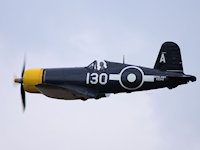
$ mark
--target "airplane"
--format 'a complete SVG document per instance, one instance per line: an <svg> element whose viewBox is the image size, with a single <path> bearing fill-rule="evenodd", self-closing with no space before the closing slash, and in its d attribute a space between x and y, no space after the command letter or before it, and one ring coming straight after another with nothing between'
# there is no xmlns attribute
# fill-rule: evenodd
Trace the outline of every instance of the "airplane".
<svg viewBox="0 0 200 150"><path fill-rule="evenodd" d="M156 61L154 67L155 68L150 68L121 63L112 62L108 61L104 61L99 63L95 60L92 63L85 67L63 68L36 68L25 70L25 61L24 63L21 75L21 78L15 78L13 82L21 84L21 95L23 110L25 110L26 105L25 96L25 92L34 93L39 93L43 94L48 97L59 99L68 100L77 100L98 99L105 97L114 92L114 94L123 92L130 93L136 91L141 91L162 88L166 87L171 89L183 84L187 84L190 80L192 82L196 81L196 76L184 74L183 70L181 54L179 46L173 42L166 42L162 44L162 45Z"/></svg>

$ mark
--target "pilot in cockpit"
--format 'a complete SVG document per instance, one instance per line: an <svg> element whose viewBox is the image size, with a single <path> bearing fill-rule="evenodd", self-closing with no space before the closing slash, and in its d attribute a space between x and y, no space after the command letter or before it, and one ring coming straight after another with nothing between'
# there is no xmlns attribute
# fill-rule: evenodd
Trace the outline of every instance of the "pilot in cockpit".
<svg viewBox="0 0 200 150"><path fill-rule="evenodd" d="M100 70L104 70L105 69L104 62L100 62Z"/></svg>
<svg viewBox="0 0 200 150"><path fill-rule="evenodd" d="M95 60L94 62L93 62L89 65L87 67L94 70L105 70L107 68L107 64L104 62L103 61L99 63Z"/></svg>

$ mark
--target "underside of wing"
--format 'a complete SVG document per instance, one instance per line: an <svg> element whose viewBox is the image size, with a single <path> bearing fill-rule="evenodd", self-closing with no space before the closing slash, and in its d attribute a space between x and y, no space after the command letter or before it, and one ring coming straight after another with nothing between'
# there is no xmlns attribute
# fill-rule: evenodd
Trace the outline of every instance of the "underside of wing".
<svg viewBox="0 0 200 150"><path fill-rule="evenodd" d="M90 98L94 98L99 99L97 98L105 97L105 94L99 94L99 92L97 90L91 89L84 87L76 85L63 85L45 84L40 84L36 85L36 87L41 93L49 97L54 98L60 99L71 100L79 99L86 100Z"/></svg>

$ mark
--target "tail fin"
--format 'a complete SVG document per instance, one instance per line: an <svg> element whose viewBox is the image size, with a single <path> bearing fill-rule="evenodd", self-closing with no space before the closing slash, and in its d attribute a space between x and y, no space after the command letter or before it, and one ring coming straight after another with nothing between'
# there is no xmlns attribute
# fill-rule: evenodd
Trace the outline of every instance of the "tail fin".
<svg viewBox="0 0 200 150"><path fill-rule="evenodd" d="M170 71L183 73L183 69L181 55L179 46L176 43L172 42L165 42L161 47L160 51L157 58L154 68L155 69L157 69L163 71Z"/></svg>

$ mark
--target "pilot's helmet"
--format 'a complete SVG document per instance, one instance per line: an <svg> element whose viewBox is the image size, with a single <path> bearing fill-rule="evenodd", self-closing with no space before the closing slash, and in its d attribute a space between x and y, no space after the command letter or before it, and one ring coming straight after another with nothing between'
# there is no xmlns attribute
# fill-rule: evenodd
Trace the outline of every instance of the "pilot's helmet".
<svg viewBox="0 0 200 150"><path fill-rule="evenodd" d="M104 63L102 62L100 62L100 67L104 67Z"/></svg>

